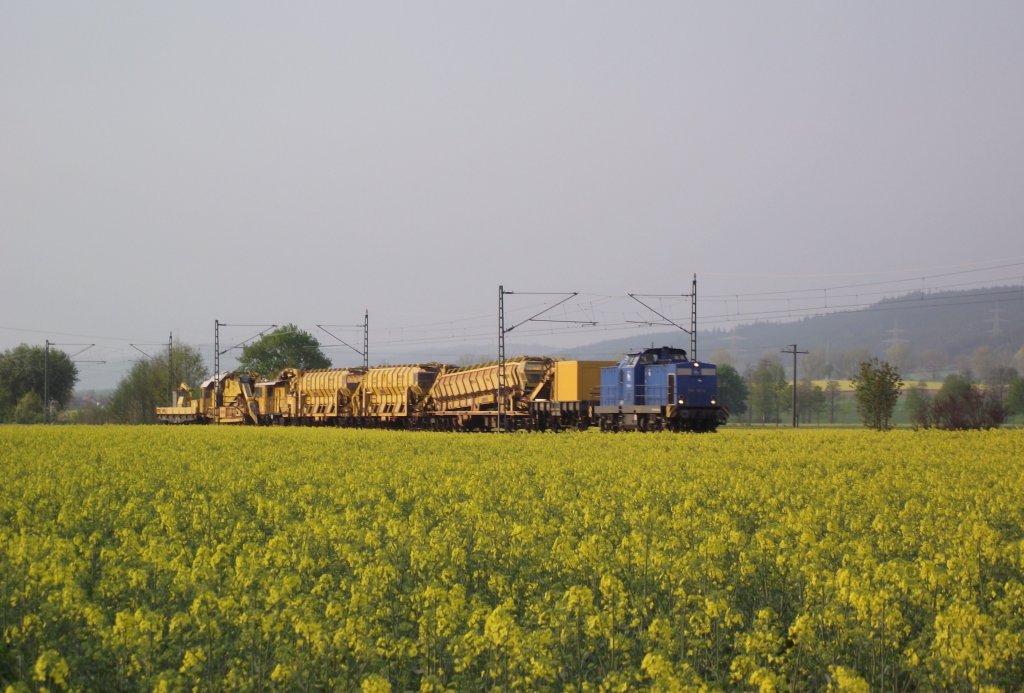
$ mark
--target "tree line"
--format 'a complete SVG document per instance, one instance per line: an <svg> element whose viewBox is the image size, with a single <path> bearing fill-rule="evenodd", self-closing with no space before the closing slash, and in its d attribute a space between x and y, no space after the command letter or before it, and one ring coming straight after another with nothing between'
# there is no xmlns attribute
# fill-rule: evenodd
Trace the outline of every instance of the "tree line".
<svg viewBox="0 0 1024 693"><path fill-rule="evenodd" d="M1012 367L994 368L982 383L975 382L969 372L948 374L937 391L931 391L923 381L907 387L898 368L890 362L866 357L849 380L850 394L846 395L839 380L828 380L823 387L809 379L798 380L796 387L797 421L801 423L837 423L837 409L841 400L852 400L859 418L866 427L882 430L891 428L897 402L902 398L908 421L913 428L937 428L950 430L992 428L1005 423L1010 416L1024 413L1024 378ZM750 424L780 424L793 414L792 382L777 355L766 355L742 375L730 364L718 365L719 398L730 411L732 421Z"/></svg>

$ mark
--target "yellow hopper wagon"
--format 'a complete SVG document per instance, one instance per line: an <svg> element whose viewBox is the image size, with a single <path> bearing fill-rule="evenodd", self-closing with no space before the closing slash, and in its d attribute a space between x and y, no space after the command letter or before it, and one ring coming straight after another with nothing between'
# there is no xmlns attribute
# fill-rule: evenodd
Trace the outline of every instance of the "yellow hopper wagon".
<svg viewBox="0 0 1024 693"><path fill-rule="evenodd" d="M447 430L483 430L496 428L498 419L499 363L493 362L473 366L447 369L437 377L429 393L424 417L429 427ZM528 402L550 389L553 362L551 358L522 356L505 361L504 382L501 393L503 424L509 427L530 427L530 414Z"/></svg>
<svg viewBox="0 0 1024 693"><path fill-rule="evenodd" d="M415 427L427 395L438 376L445 368L441 363L371 367L367 370L352 398L351 416L343 420L343 424L361 426Z"/></svg>
<svg viewBox="0 0 1024 693"><path fill-rule="evenodd" d="M361 369L316 369L310 370L284 369L276 381L259 384L265 387L263 393L266 403L265 415L270 422L294 425L337 425L342 419L351 415L352 399L366 372Z"/></svg>

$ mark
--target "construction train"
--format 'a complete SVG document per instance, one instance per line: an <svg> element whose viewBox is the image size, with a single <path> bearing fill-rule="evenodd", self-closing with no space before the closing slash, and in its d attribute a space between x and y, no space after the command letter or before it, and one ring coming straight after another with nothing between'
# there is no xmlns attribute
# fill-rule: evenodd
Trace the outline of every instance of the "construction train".
<svg viewBox="0 0 1024 693"><path fill-rule="evenodd" d="M203 382L195 399L187 383L179 388L175 406L156 408L159 421L176 424L205 423L249 425L319 425L465 431L585 429L595 425L606 431L713 431L728 420L728 410L718 401L716 365L688 359L685 350L662 346L626 355L620 362L565 360L525 356L504 361L503 374L499 362L463 367L434 363L374 367L303 370L287 368L272 380L260 380L256 373L228 372Z"/></svg>

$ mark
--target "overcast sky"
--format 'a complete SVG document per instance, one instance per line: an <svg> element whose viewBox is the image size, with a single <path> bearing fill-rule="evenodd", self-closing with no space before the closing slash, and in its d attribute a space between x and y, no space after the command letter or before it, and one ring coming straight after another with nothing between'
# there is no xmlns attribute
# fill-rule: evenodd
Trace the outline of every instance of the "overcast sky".
<svg viewBox="0 0 1024 693"><path fill-rule="evenodd" d="M733 295L738 313L764 292L812 290L912 278L907 290L972 281L1024 281L1024 2L702 2L133 2L43 3L0 0L0 204L4 289L0 310L0 349L24 342L96 342L93 354L108 364L81 367L85 384L123 373L139 355L127 345L179 339L209 345L215 319L234 324L355 324L370 310L372 336L430 324L442 338L467 325L494 326L498 284L517 291L580 291L587 299L562 316L606 318L601 308L627 292L681 293L698 274L704 314L719 314ZM517 296L508 299L515 318L547 299ZM221 340L244 340L252 331L238 327Z"/></svg>

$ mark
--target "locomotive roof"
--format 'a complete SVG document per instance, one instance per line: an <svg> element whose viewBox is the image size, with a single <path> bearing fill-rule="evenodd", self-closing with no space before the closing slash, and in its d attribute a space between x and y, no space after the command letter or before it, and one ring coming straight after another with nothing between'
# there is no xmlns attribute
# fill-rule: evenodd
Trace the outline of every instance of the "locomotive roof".
<svg viewBox="0 0 1024 693"><path fill-rule="evenodd" d="M686 350L685 349L668 346L648 348L637 352L631 352L626 355L626 360L632 360L639 363L655 363L684 360L682 361L689 361Z"/></svg>

